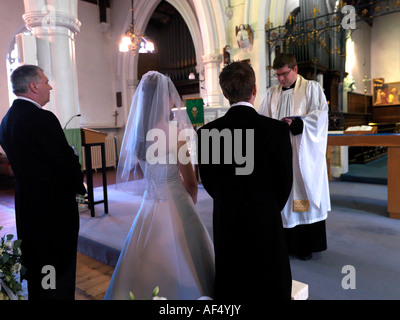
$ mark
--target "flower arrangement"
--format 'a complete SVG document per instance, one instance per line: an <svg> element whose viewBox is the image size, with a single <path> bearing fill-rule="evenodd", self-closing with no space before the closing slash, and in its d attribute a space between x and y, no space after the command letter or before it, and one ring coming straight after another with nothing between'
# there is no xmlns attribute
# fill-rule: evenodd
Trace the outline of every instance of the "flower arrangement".
<svg viewBox="0 0 400 320"><path fill-rule="evenodd" d="M12 241L13 237L12 233L0 238L0 300L23 300L23 297L19 294L22 290L22 286L20 282L16 280L16 275L20 272L23 274L25 270L21 263L21 251L20 247L21 243L21 240ZM4 228L0 225L0 230Z"/></svg>
<svg viewBox="0 0 400 320"><path fill-rule="evenodd" d="M152 300L168 300L164 297L162 297L158 296L159 292L159 287L157 286L153 289L152 296ZM131 300L135 300L135 298L132 292L129 293L130 299Z"/></svg>

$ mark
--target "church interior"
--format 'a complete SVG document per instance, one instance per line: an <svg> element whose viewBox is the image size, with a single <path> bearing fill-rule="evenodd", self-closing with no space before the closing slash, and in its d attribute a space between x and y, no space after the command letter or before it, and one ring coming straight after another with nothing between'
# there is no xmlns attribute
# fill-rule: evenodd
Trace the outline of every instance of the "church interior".
<svg viewBox="0 0 400 320"><path fill-rule="evenodd" d="M102 300L109 282L123 243L140 204L140 199L125 197L114 190L116 167L133 95L143 75L153 69L170 77L181 96L194 127L203 125L225 114L230 103L223 97L218 80L220 70L232 61L248 60L255 71L258 91L255 103L257 109L270 86L277 84L271 63L279 52L290 52L296 56L300 73L304 78L320 82L329 104L329 126L327 159L332 208L327 220L328 249L305 262L290 257L293 279L303 284L301 297L310 300L396 300L400 298L400 257L398 253L400 246L400 93L400 1L392 0L325 0L73 0L16 0L12 1L0 0L0 120L4 116L15 98L11 90L10 73L21 64L34 64L43 68L53 88L50 102L44 107L56 115L66 133L76 130L84 133L86 141L82 141L81 162L89 189L89 199L80 204L80 229L78 255L76 300ZM7 233L16 234L13 173L4 151L0 148L0 237ZM212 238L212 201L202 186L200 181L197 208ZM355 268L355 287L345 287L347 265ZM86 201L95 203L90 211Z"/></svg>

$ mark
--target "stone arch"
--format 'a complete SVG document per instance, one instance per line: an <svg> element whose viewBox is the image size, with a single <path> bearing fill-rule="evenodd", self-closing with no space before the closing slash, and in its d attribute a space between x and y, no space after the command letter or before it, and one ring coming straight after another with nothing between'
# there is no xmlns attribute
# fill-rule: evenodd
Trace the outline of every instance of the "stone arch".
<svg viewBox="0 0 400 320"><path fill-rule="evenodd" d="M131 54L123 53L118 53L118 66L122 89L124 93L124 106L125 120L129 113L131 99L138 84L137 74L138 64L138 57ZM187 26L192 37L195 49L197 62L198 66L201 63L204 50L203 47L203 39L200 31L200 27L196 14L187 1L173 0L167 0L170 4L176 8L183 18ZM150 0L146 1L138 2L137 8L135 5L135 11L142 14L135 16L135 27L139 30L144 30L146 27L151 16L161 0ZM121 35L129 25L131 17L129 12L127 12L126 21L124 25L124 29L120 31Z"/></svg>

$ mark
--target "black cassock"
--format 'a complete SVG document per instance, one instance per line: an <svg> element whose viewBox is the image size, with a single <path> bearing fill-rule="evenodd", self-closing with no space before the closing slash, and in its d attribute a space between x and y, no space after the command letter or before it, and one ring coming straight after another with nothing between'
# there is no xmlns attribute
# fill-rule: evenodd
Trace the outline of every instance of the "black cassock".
<svg viewBox="0 0 400 320"><path fill-rule="evenodd" d="M260 115L251 107L238 105L230 108L224 116L203 126L198 130L199 170L201 181L204 187L213 199L213 228L216 266L216 299L249 300L263 299L286 300L291 299L292 277L280 212L288 199L292 185L292 154L288 124ZM224 158L224 148L229 139L220 139L220 142L210 140L208 149L204 142L212 128L220 132L224 129L229 129L232 134L232 144L231 149L233 161L229 164L229 156ZM238 155L249 158L247 165L251 166L251 156L254 161L254 167L250 174L238 175L236 169L247 166L235 164L235 155L238 163L243 162ZM246 155L246 134L252 134L245 129L254 129L254 148L249 148ZM220 164L216 164L217 159L214 147L218 145L220 150ZM240 131L242 136L242 144L238 139ZM204 162L208 158L209 165ZM212 157L214 152L214 162Z"/></svg>
<svg viewBox="0 0 400 320"><path fill-rule="evenodd" d="M22 99L16 99L4 118L0 127L0 143L5 151L14 173L16 181L15 200L15 207L17 231L18 238L22 240L22 262L27 271L25 277L28 281L28 290L29 300L42 299L74 299L75 285L77 243L79 228L79 214L76 198L77 193L84 194L83 175L78 158L68 144L58 119L52 112L42 109L30 102ZM55 269L45 269L46 265ZM46 291L42 285L42 279L45 284ZM47 287L55 283L55 288Z"/></svg>

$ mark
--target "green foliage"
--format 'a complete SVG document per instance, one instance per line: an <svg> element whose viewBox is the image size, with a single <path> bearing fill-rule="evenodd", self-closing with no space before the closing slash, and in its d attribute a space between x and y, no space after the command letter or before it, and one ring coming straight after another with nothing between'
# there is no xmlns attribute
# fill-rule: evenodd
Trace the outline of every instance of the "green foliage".
<svg viewBox="0 0 400 320"><path fill-rule="evenodd" d="M153 289L152 296L152 300L166 300L166 298L162 297L160 297L158 296L159 292L159 287L157 286ZM135 300L135 298L131 290L129 293L130 300Z"/></svg>
<svg viewBox="0 0 400 320"><path fill-rule="evenodd" d="M23 298L19 294L22 290L22 285L17 279L17 274L19 273L23 274L25 270L21 263L21 240L11 241L15 237L11 234L3 236L0 240L0 300L19 299ZM4 229L0 225L0 230Z"/></svg>

